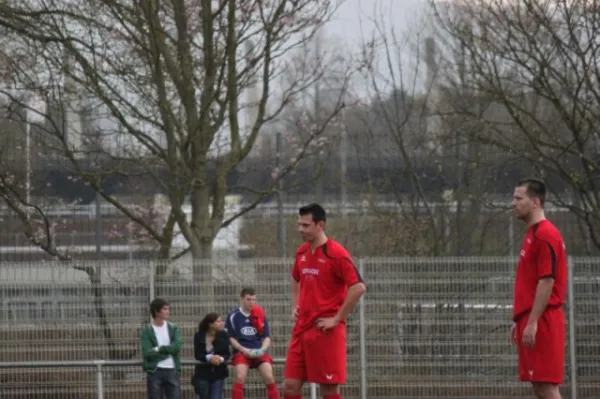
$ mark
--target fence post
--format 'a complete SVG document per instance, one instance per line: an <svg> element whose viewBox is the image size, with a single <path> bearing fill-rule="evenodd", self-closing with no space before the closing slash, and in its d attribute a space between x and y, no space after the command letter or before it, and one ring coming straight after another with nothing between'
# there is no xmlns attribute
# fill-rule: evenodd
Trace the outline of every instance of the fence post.
<svg viewBox="0 0 600 399"><path fill-rule="evenodd" d="M156 264L155 266L154 262L149 262L149 278L148 282L149 286L149 304L155 297L155 270Z"/></svg>
<svg viewBox="0 0 600 399"><path fill-rule="evenodd" d="M577 373L576 350L576 344L575 313L575 308L574 271L575 263L573 257L569 256L567 260L568 280L568 293L567 297L568 303L568 320L569 342L570 377L571 399L577 399Z"/></svg>
<svg viewBox="0 0 600 399"><path fill-rule="evenodd" d="M103 371L102 367L104 363L104 360L94 360L93 364L94 363L96 367L96 373L97 395L97 399L104 399L103 386Z"/></svg>
<svg viewBox="0 0 600 399"><path fill-rule="evenodd" d="M310 391L311 399L317 399L317 384L315 383L310 383Z"/></svg>
<svg viewBox="0 0 600 399"><path fill-rule="evenodd" d="M367 383L366 350L366 341L365 310L364 296L360 298L359 305L359 334L360 356L360 385L361 399L367 399ZM359 259L359 274L364 277L364 266L363 259Z"/></svg>

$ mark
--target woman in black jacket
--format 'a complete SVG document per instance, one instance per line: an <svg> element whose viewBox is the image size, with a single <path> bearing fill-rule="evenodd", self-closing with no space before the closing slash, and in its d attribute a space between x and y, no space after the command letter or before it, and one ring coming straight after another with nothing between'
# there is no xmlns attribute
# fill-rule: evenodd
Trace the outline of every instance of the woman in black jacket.
<svg viewBox="0 0 600 399"><path fill-rule="evenodd" d="M198 330L194 336L194 348L195 358L201 362L201 364L196 365L193 379L193 383L196 393L200 399L223 399L224 381L229 375L227 363L230 357L229 338L227 334L224 330L224 322L218 313L208 313L199 324Z"/></svg>

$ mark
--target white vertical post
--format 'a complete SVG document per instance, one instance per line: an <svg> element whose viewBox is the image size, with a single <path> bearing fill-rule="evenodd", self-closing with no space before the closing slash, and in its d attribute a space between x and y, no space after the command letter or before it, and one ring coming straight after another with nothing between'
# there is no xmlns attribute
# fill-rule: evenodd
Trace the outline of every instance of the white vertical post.
<svg viewBox="0 0 600 399"><path fill-rule="evenodd" d="M360 353L360 385L361 399L367 399L367 383L366 350L366 335L365 314L365 310L364 295L359 302L359 331ZM364 264L362 258L359 261L359 272L361 276L364 276Z"/></svg>
<svg viewBox="0 0 600 399"><path fill-rule="evenodd" d="M317 399L317 384L315 383L311 383L310 386L310 393L311 399Z"/></svg>
<svg viewBox="0 0 600 399"><path fill-rule="evenodd" d="M25 111L25 133L26 171L26 200L27 204L26 209L26 214L28 218L30 215L31 191L31 149L30 151L31 143L31 128L28 113L28 110Z"/></svg>
<svg viewBox="0 0 600 399"><path fill-rule="evenodd" d="M94 363L96 366L96 373L97 395L97 399L104 399L103 386L103 372L102 368L104 361L105 360L95 360Z"/></svg>
<svg viewBox="0 0 600 399"><path fill-rule="evenodd" d="M152 301L154 300L155 294L155 270L156 264L155 266L154 262L150 262L149 267L149 297L148 304ZM152 322L152 318L150 315L150 322Z"/></svg>
<svg viewBox="0 0 600 399"><path fill-rule="evenodd" d="M570 383L571 399L577 399L577 372L576 351L575 306L574 273L575 264L572 257L570 255L567 260L568 280L568 293L567 297L568 303L568 323L569 345L570 376Z"/></svg>
<svg viewBox="0 0 600 399"><path fill-rule="evenodd" d="M341 213L344 217L347 216L348 205L347 194L347 175L348 139L347 135L346 114L345 105L341 110L342 123L341 130L340 160L340 199Z"/></svg>
<svg viewBox="0 0 600 399"><path fill-rule="evenodd" d="M279 131L276 135L276 157L277 179L277 202L278 224L278 232L280 248L280 255L282 260L285 261L287 257L286 252L287 243L286 240L286 227L283 206L282 192L283 190L283 182L281 174L281 170L282 144L282 135Z"/></svg>
<svg viewBox="0 0 600 399"><path fill-rule="evenodd" d="M515 248L514 221L515 215L511 212L508 214L509 220L508 219L509 225L508 231L509 249L509 256L511 257L515 257Z"/></svg>

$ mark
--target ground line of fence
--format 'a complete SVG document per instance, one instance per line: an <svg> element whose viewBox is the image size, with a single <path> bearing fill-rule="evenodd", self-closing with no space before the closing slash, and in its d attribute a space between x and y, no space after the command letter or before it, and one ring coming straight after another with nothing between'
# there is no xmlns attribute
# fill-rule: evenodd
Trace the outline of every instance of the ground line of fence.
<svg viewBox="0 0 600 399"><path fill-rule="evenodd" d="M0 362L0 368L41 368L46 367L50 368L73 367L84 367L113 366L142 366L142 360L105 360L99 359L97 360L82 360L60 361L36 361L14 362ZM190 359L188 360L181 360L182 365L192 365L201 364L203 363L197 360ZM273 358L273 364L285 364L285 358Z"/></svg>

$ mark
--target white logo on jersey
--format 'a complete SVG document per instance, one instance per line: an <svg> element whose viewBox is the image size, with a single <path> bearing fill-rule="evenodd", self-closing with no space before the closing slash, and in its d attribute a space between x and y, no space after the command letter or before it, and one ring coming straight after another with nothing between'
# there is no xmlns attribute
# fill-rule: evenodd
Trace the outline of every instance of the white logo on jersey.
<svg viewBox="0 0 600 399"><path fill-rule="evenodd" d="M303 268L302 270L302 274L305 274L318 276L319 274L319 269L309 268Z"/></svg>
<svg viewBox="0 0 600 399"><path fill-rule="evenodd" d="M327 376L326 374L326 378L329 380L330 380L334 377L333 376L332 374L328 374Z"/></svg>
<svg viewBox="0 0 600 399"><path fill-rule="evenodd" d="M255 327L251 326L246 326L241 329L241 333L244 335L249 336L256 335L256 331Z"/></svg>

